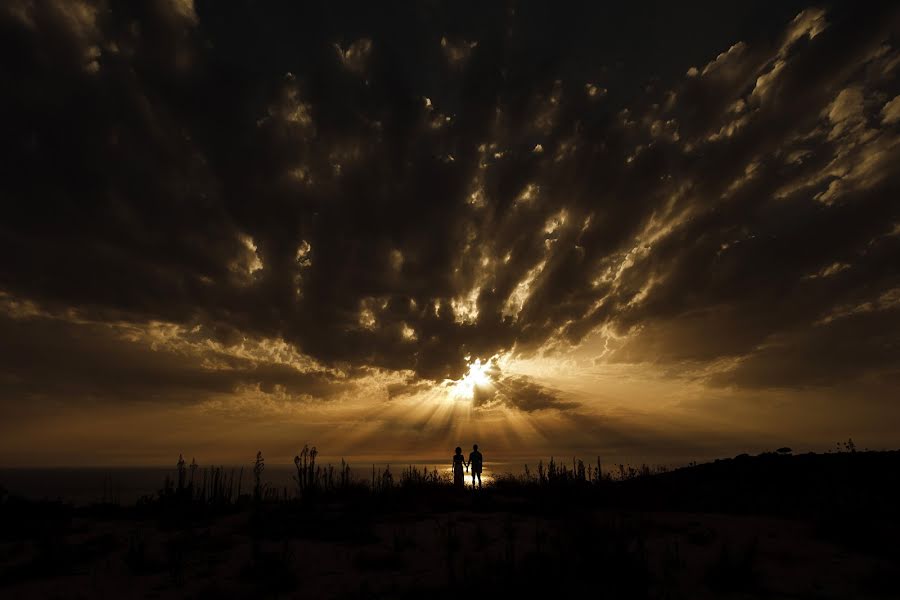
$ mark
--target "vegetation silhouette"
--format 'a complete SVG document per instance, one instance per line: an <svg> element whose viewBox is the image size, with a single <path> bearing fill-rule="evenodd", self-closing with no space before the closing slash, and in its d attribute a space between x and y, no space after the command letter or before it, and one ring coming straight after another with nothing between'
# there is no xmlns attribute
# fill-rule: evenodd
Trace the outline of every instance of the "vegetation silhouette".
<svg viewBox="0 0 900 600"><path fill-rule="evenodd" d="M617 465L551 459L486 481L480 494L458 493L455 473L411 465L393 472L390 465L354 470L344 459L338 468L318 463L319 450L307 444L294 457L293 487L271 484L262 450L250 461L252 487L243 487L243 468L204 466L180 456L157 492L126 506L105 485L100 502L79 506L56 500L29 500L0 489L0 584L8 597L87 596L173 595L198 597L295 596L332 597L448 597L466 593L513 595L596 595L619 598L820 597L825 585L831 597L896 598L898 589L892 565L899 559L897 510L900 494L900 452L862 452L849 440L827 454L795 454L789 448L670 470L662 467Z"/></svg>

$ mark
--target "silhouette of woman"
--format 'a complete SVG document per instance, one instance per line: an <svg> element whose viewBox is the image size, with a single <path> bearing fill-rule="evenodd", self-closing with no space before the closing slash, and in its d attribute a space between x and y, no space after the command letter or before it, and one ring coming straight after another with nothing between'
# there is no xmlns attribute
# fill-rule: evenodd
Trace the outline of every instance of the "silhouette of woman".
<svg viewBox="0 0 900 600"><path fill-rule="evenodd" d="M454 455L452 459L453 463L453 473L454 487L460 488L464 488L464 475L463 471L464 459L462 452L461 447L456 447Z"/></svg>

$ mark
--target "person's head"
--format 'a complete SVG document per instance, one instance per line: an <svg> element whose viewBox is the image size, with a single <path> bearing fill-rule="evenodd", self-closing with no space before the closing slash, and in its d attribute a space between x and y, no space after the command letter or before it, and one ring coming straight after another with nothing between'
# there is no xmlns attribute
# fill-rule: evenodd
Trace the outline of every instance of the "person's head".
<svg viewBox="0 0 900 600"><path fill-rule="evenodd" d="M476 451L478 451L478 444L474 444L473 446L473 450Z"/></svg>
<svg viewBox="0 0 900 600"><path fill-rule="evenodd" d="M461 447L456 447L455 452L457 455L461 454Z"/></svg>

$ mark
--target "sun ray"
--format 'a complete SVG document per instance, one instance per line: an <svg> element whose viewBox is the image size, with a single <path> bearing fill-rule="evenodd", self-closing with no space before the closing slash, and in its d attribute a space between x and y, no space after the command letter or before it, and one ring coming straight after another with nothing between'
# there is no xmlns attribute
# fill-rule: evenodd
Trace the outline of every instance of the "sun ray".
<svg viewBox="0 0 900 600"><path fill-rule="evenodd" d="M467 373L452 386L451 391L451 396L455 399L465 399L470 400L474 399L477 388L488 388L493 386L493 381L490 374L493 367L490 360L482 362L480 358L469 361Z"/></svg>

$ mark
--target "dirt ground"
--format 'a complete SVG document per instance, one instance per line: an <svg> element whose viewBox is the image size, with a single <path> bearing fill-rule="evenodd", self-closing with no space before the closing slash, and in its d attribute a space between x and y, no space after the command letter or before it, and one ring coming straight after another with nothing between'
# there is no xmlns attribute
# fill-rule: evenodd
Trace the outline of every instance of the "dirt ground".
<svg viewBox="0 0 900 600"><path fill-rule="evenodd" d="M447 596L474 592L514 592L526 595L557 591L564 596L579 590L609 591L615 597L683 598L898 598L895 575L888 561L849 550L821 537L814 524L776 518L702 514L578 510L561 518L507 511L405 512L362 516L332 511L315 511L299 515L238 513L213 518L204 523L170 527L158 522L84 516L74 519L64 533L36 532L33 540L5 541L0 546L2 596L9 598L301 597L308 598Z"/></svg>

